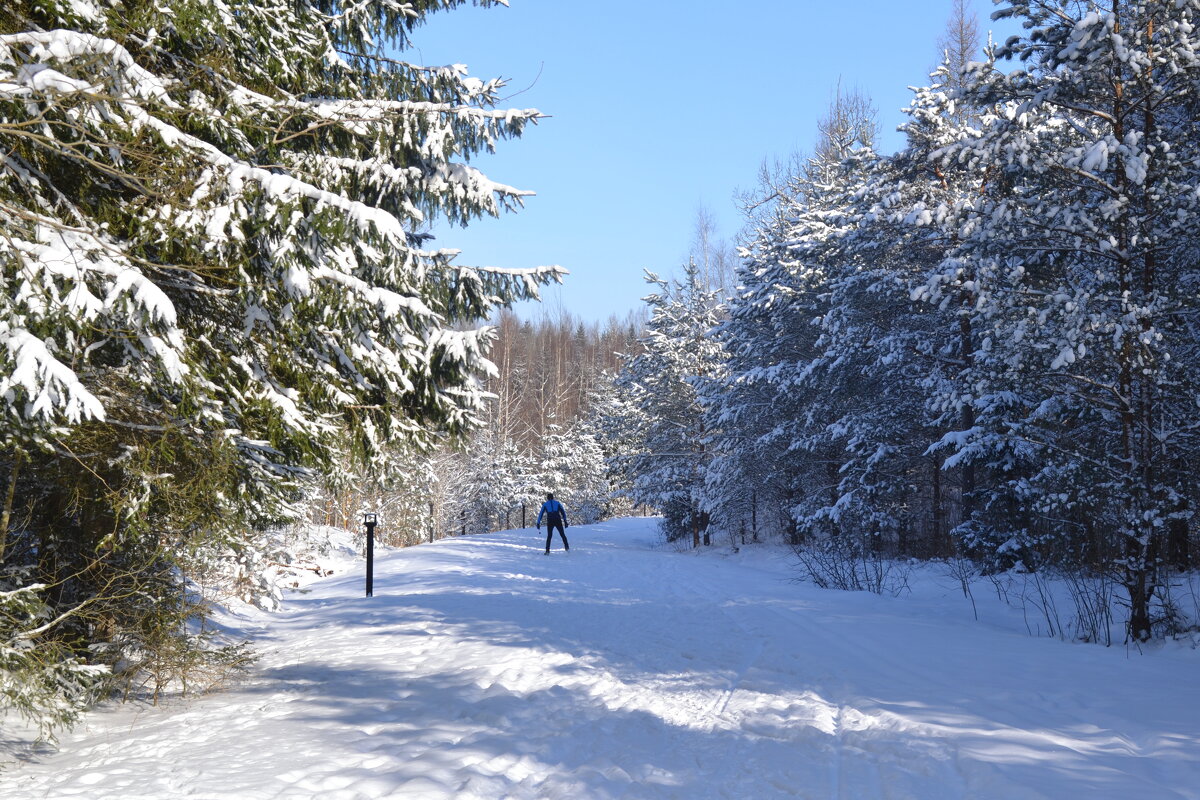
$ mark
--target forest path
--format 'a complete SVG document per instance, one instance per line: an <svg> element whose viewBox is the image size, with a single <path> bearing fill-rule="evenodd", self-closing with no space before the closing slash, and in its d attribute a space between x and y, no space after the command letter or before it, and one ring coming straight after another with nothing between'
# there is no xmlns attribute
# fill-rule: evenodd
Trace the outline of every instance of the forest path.
<svg viewBox="0 0 1200 800"><path fill-rule="evenodd" d="M1064 644L997 628L901 599L827 591L792 582L782 557L680 553L657 545L653 520L630 519L568 529L574 550L541 555L544 538L529 529L456 539L382 554L376 561L375 598L363 599L361 574L331 578L289 598L285 612L253 618L262 659L248 680L227 691L156 709L118 707L91 715L85 727L62 738L60 751L0 771L0 798L51 798L427 799L796 798L867 800L874 798L1200 798L1200 686L1191 652L1129 656L1123 649Z"/></svg>

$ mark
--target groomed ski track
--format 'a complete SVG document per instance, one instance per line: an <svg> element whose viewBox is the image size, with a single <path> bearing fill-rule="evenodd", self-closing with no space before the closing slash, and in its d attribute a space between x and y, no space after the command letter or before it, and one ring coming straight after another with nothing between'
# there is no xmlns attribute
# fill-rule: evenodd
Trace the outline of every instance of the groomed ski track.
<svg viewBox="0 0 1200 800"><path fill-rule="evenodd" d="M944 614L919 601L821 590L792 581L781 552L778 557L681 553L659 545L652 520L633 519L568 529L573 551L542 556L543 535L527 530L452 539L377 556L374 598L363 598L361 571L326 579L288 598L285 611L240 619L263 656L248 678L228 690L155 708L116 706L98 712L59 745L0 771L0 798L195 798L365 800L378 798L471 799L836 798L1150 800L1200 797L1200 684L1194 652L1131 654L1123 648L1067 644L973 621L966 603Z"/></svg>

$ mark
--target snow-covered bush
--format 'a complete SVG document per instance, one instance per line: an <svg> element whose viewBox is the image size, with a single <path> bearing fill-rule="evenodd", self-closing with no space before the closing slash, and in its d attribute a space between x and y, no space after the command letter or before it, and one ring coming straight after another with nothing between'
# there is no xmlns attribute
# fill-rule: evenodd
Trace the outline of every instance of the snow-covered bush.
<svg viewBox="0 0 1200 800"><path fill-rule="evenodd" d="M882 537L844 533L837 536L812 537L805 541L793 543L791 547L804 578L821 587L846 591L866 591L878 594L898 595L906 590L909 568L906 562L881 549Z"/></svg>

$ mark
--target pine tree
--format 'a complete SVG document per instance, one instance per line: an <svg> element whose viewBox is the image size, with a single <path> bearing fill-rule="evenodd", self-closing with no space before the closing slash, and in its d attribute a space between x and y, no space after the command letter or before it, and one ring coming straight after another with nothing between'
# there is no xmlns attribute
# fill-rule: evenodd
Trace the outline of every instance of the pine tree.
<svg viewBox="0 0 1200 800"><path fill-rule="evenodd" d="M720 378L723 358L719 344L709 335L721 316L720 290L709 289L704 283L697 263L690 261L682 280L668 281L648 272L646 280L659 290L644 299L652 311L642 343L644 351L625 364L617 382L625 408L632 412L624 419L621 437L632 446L620 457L622 470L629 476L633 501L659 509L664 514L664 531L671 541L691 532L696 547L708 525L708 514L701 506L708 455L703 415L699 400L700 383Z"/></svg>
<svg viewBox="0 0 1200 800"><path fill-rule="evenodd" d="M988 110L977 133L943 149L944 161L989 164L989 176L976 202L958 207L946 222L962 239L954 263L930 281L931 300L969 289L977 298L970 315L980 341L976 353L978 433L962 444L963 456L992 461L1009 469L1005 495L1042 521L1028 533L1046 555L1113 569L1128 593L1130 637L1143 641L1154 633L1153 610L1164 584L1170 532L1185 539L1195 491L1188 466L1194 452L1195 326L1195 227L1200 179L1195 117L1199 71L1196 2L1122 1L1104 5L1086 3L1067 11L1038 2L1017 2L999 14L1020 19L1031 34L1013 39L995 55L1024 62L1022 70L975 69L961 91L967 102Z"/></svg>
<svg viewBox="0 0 1200 800"><path fill-rule="evenodd" d="M977 16L970 10L971 0L950 0L951 12L942 35L937 39L938 63L942 65L939 84L941 88L953 91L961 88L967 79L970 65L979 60L983 43L980 36ZM971 117L971 110L966 104L956 107L950 114L950 120L956 123L963 123Z"/></svg>

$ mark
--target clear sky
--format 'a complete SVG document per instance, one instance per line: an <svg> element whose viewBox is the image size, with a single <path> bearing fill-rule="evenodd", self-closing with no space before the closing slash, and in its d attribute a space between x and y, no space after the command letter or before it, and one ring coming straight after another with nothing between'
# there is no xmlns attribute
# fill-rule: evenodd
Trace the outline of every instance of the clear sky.
<svg viewBox="0 0 1200 800"><path fill-rule="evenodd" d="M477 78L507 77L512 96L504 106L534 107L551 116L516 140L499 144L498 153L472 162L495 180L537 192L520 212L475 222L468 229L438 227L436 246L461 248L463 263L509 267L559 264L571 271L563 287L544 292L547 308L561 307L585 320L601 320L636 309L647 292L643 268L669 276L684 262L701 205L714 215L721 235L732 240L742 224L734 192L753 187L762 160L812 149L816 122L826 110L837 83L866 93L879 109L883 150L890 153L903 143L895 129L910 98L909 86L923 84L939 59L935 44L950 14L950 0L757 0L736 4L723 0L509 0L511 7L465 8L434 15L412 35L413 47L404 57L426 64L466 63ZM975 0L983 34L993 27L989 0ZM536 316L540 309L521 306L522 316Z"/></svg>

